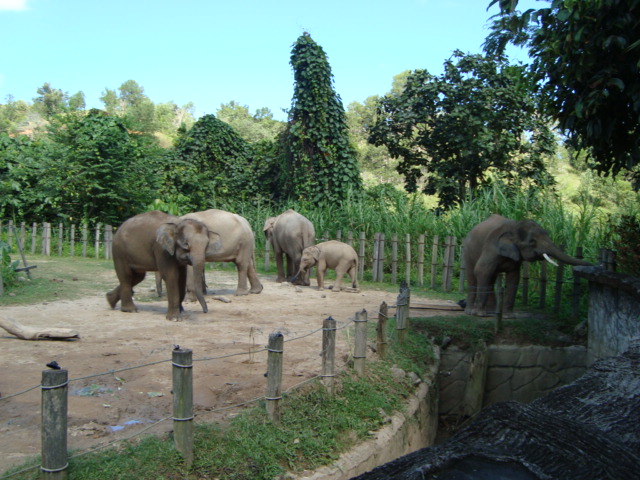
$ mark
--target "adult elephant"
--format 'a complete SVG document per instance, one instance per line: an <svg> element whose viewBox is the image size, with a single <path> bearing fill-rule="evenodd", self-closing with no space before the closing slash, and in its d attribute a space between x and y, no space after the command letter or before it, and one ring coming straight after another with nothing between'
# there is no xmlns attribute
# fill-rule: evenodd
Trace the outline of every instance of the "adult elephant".
<svg viewBox="0 0 640 480"><path fill-rule="evenodd" d="M506 273L505 289L503 304L503 317L514 318L513 310L520 277L520 269L523 261L533 262L545 259L555 265L550 256L568 265L591 265L591 264L568 255L552 242L547 232L539 224L530 220L514 221L493 213L488 219L473 227L463 242L463 252L468 286L465 313L473 315L484 316L496 311L496 300L494 286L499 274Z"/></svg>
<svg viewBox="0 0 640 480"><path fill-rule="evenodd" d="M266 220L264 227L264 232L267 240L271 242L276 261L278 275L276 282L290 281L300 269L300 262L303 250L315 243L315 230L313 225L307 218L291 209L290 209L275 217L271 217ZM309 270L297 278L295 284L309 286ZM286 257L287 267L287 272L285 277L284 264L284 257Z"/></svg>
<svg viewBox="0 0 640 480"><path fill-rule="evenodd" d="M210 209L205 211L190 213L179 218L183 220L195 220L201 222L210 229L219 232L223 248L214 251L210 246L199 244L198 248L192 248L191 252L193 271L193 280L191 280L191 272L188 272L187 290L188 294L193 291L198 298L206 292L206 285L204 281L204 262L232 262L236 265L238 276L238 281L235 295L258 294L264 289L257 275L255 263L255 236L248 221L242 216L224 210Z"/></svg>
<svg viewBox="0 0 640 480"><path fill-rule="evenodd" d="M113 309L120 300L122 312L138 312L133 300L133 287L141 282L149 271L158 271L167 284L168 309L166 317L169 320L179 320L186 291L186 266L192 263L191 249L200 241L211 245L210 249L217 250L222 248L219 235L211 231L201 222L193 220L182 220L177 217L158 211L151 211L134 216L124 222L113 237L112 254L119 285L106 294L107 301ZM204 311L207 312L207 306L203 296L199 300Z"/></svg>

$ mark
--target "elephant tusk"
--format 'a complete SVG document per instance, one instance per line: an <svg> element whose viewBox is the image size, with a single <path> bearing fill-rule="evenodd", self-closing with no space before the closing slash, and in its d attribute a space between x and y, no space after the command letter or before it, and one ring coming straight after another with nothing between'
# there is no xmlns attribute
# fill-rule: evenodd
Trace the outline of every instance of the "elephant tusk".
<svg viewBox="0 0 640 480"><path fill-rule="evenodd" d="M547 253L543 253L543 257L546 258L544 259L553 265L557 267L559 266L555 261L551 259Z"/></svg>

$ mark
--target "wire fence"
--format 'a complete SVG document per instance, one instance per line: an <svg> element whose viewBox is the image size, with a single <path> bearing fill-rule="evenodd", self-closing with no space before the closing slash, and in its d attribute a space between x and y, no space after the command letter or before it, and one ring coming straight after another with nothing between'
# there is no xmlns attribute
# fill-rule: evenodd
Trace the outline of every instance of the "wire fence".
<svg viewBox="0 0 640 480"><path fill-rule="evenodd" d="M339 325L331 316L324 320L322 327L283 341L283 333L276 331L270 335L268 346L247 352L239 352L193 359L192 351L174 345L171 358L99 372L69 379L67 371L54 364L42 372L42 382L22 391L3 395L0 399L0 407L36 389L40 389L42 393L41 402L41 464L0 476L4 480L39 469L46 478L66 478L70 460L111 447L149 432L161 424L173 421L174 448L182 454L186 465L190 465L193 459L193 427L196 416L193 412L193 384L192 367L194 362L212 362L232 357L264 354L268 355L265 394L230 405L198 413L198 420L205 421L207 417L215 413L265 402L265 408L272 422L279 423L283 396L309 383L319 381L324 385L327 395L334 395L334 380L337 376L335 365L336 332L353 328L354 334L347 336L353 340L352 356L354 373L364 376L367 354L368 314L364 309ZM154 366L171 362L172 376L173 414L162 418L127 436L84 449L69 456L67 449L67 418L73 416L73 412L68 412L69 384L104 376L115 376L123 372ZM322 333L322 369L314 376L297 383L282 391L282 359L286 344L319 334ZM387 305L383 302L378 310L377 349L380 359L386 355L387 337ZM409 305L409 288L402 284L396 307L396 317L407 318ZM404 342L404 334L395 336L400 342ZM406 325L396 328L406 329Z"/></svg>

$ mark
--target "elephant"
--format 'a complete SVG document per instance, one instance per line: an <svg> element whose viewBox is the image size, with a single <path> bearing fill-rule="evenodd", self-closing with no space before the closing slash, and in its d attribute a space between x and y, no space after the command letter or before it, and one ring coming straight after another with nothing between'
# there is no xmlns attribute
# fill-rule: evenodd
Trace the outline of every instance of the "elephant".
<svg viewBox="0 0 640 480"><path fill-rule="evenodd" d="M303 250L315 243L315 230L313 225L307 218L291 209L290 209L275 217L271 217L266 220L264 227L264 231L267 241L270 241L275 255L278 275L276 281L280 282L292 280L300 268L300 262ZM309 286L309 271L306 271L301 277L297 277L295 281L298 285ZM285 278L283 260L286 255L287 265L287 274Z"/></svg>
<svg viewBox="0 0 640 480"><path fill-rule="evenodd" d="M190 249L199 242L207 242L212 250L220 250L222 246L219 234L209 231L204 223L193 220L182 220L177 217L158 211L151 211L131 217L122 224L113 237L112 252L115 270L120 284L105 295L112 309L120 300L122 312L138 312L133 300L133 287L141 282L149 271L158 271L167 284L168 309L166 317L169 320L180 320L183 309L182 305L186 292L186 268L192 261ZM204 312L208 311L204 296L199 299Z"/></svg>
<svg viewBox="0 0 640 480"><path fill-rule="evenodd" d="M309 272L312 267L316 265L318 286L319 290L324 290L324 277L328 268L336 271L336 279L335 284L332 289L334 293L341 291L342 280L345 273L349 275L352 281L352 289L358 289L357 277L358 256L354 249L348 244L334 240L323 242L316 245L305 248L303 251L297 276Z"/></svg>
<svg viewBox="0 0 640 480"><path fill-rule="evenodd" d="M244 217L227 211L215 209L210 209L205 211L190 213L179 218L183 220L190 219L202 222L210 229L220 232L220 240L223 246L222 250L214 251L201 244L199 249L191 248L193 272L188 266L187 276L187 295L194 291L196 296L206 293L206 285L204 281L204 262L233 262L236 266L238 274L238 281L235 295L259 294L264 288L257 275L255 261L255 236L249 223Z"/></svg>
<svg viewBox="0 0 640 480"><path fill-rule="evenodd" d="M533 262L544 259L557 266L550 256L566 264L573 265L592 265L591 263L578 259L566 254L552 242L547 232L537 223L530 220L514 221L494 213L488 218L471 229L463 242L463 255L468 286L465 313L470 315L487 316L496 309L496 300L494 285L500 273L506 273L503 313L503 318L515 318L513 311L520 276L520 269L523 261Z"/></svg>

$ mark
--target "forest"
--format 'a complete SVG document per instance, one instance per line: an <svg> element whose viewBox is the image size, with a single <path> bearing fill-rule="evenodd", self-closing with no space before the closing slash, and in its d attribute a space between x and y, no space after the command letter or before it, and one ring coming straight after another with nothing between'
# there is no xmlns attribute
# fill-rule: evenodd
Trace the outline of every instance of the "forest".
<svg viewBox="0 0 640 480"><path fill-rule="evenodd" d="M495 212L514 219L533 218L568 245L583 244L593 259L597 248L612 248L623 254L621 263L632 270L640 258L639 146L640 108L640 2L632 0L553 2L540 10L519 11L517 0L495 1L502 9L494 18L481 55L454 51L440 76L424 70L398 72L387 94L342 106L324 50L306 32L295 41L289 57L295 80L293 98L286 122L277 121L266 107L253 112L236 99L221 105L215 114L194 118L194 104L154 103L134 79L102 92L103 109L86 109L83 92L71 93L44 82L31 100L6 97L0 105L0 220L117 225L136 213L156 209L179 215L215 207L244 215L260 233L264 219L292 207L313 220L317 230L389 231L464 236L473 225ZM528 48L531 64L511 64L504 51L509 43Z"/></svg>

